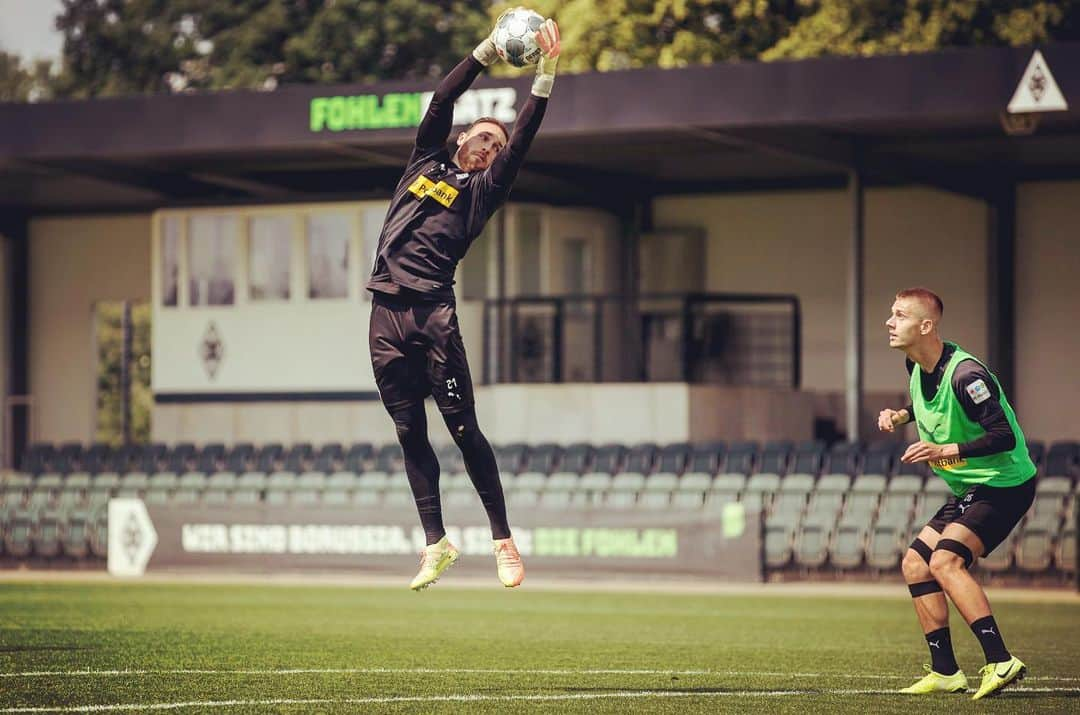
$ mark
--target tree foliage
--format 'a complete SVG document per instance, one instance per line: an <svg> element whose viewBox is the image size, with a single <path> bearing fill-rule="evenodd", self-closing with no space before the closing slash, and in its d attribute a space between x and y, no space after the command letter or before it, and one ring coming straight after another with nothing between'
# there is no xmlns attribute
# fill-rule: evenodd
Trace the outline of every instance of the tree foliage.
<svg viewBox="0 0 1080 715"><path fill-rule="evenodd" d="M50 85L51 62L41 59L28 66L24 66L19 56L0 51L0 102L23 102L49 98L51 90Z"/></svg>
<svg viewBox="0 0 1080 715"><path fill-rule="evenodd" d="M340 83L441 76L487 33L494 18L504 9L520 2L558 20L563 36L562 73L646 67L669 68L726 61L791 59L821 56L924 52L954 46L989 45L1027 45L1080 38L1080 0L626 0L498 0L490 2L458 0L84 0L65 0L56 26L65 34L61 74L54 84L58 96L78 97L233 88L272 89L285 83ZM0 65L5 88L26 86L26 77ZM495 73L512 75L521 71L498 64Z"/></svg>

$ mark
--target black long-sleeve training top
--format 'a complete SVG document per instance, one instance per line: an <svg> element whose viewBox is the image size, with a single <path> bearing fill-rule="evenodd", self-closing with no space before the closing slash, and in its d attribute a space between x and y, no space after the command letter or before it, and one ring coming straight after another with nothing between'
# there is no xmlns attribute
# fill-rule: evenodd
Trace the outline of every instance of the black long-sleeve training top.
<svg viewBox="0 0 1080 715"><path fill-rule="evenodd" d="M454 164L447 143L452 127L454 103L485 68L470 55L453 69L438 86L418 130L415 147L391 201L379 241L372 275L366 287L370 290L391 295L402 294L403 287L411 296L434 300L453 300L454 275L457 265L488 220L506 199L544 115L548 99L530 95L519 113L508 141L485 171L467 172Z"/></svg>
<svg viewBox="0 0 1080 715"><path fill-rule="evenodd" d="M1013 450L1016 444L1016 437L1000 404L1000 395L997 385L984 366L973 360L962 360L953 371L951 386L967 417L981 425L986 432L983 436L959 446L959 457L979 457ZM923 395L931 400L937 392L945 370L955 350L953 345L945 344L944 350L933 372L928 373L920 369ZM965 387L977 380L982 380L990 392L990 398L976 404ZM909 376L917 367L912 360L906 359L906 366ZM910 421L914 419L914 407L909 404L905 408L908 412Z"/></svg>

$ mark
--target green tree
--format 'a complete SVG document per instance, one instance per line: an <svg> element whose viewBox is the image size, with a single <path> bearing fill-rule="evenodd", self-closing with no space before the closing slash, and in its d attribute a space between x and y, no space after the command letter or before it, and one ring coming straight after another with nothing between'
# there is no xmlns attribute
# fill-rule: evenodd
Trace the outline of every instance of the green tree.
<svg viewBox="0 0 1080 715"><path fill-rule="evenodd" d="M1018 46L1057 41L1080 39L1080 2L1076 0L1015 0L1009 3L998 0L908 0L901 2L886 0L813 0L805 3L812 11L801 19L788 34L762 54L762 59L794 59L827 55L867 55L924 52L955 46L996 45Z"/></svg>
<svg viewBox="0 0 1080 715"><path fill-rule="evenodd" d="M795 0L538 0L527 5L559 22L564 50L559 66L561 72L601 71L644 67L672 68L740 59L754 59L787 33L798 20L809 11L805 3ZM492 16L519 2L499 2L492 10ZM519 72L499 64L495 72L513 75Z"/></svg>
<svg viewBox="0 0 1080 715"><path fill-rule="evenodd" d="M108 301L95 304L97 355L97 414L95 440L118 446L123 443L123 389L122 385L123 343L123 302ZM147 303L136 303L131 305L132 333L131 358L129 363L130 407L130 435L133 442L143 443L150 440L153 399L151 387L151 306Z"/></svg>
<svg viewBox="0 0 1080 715"><path fill-rule="evenodd" d="M486 11L462 0L213 0L66 0L56 26L64 33L63 72L56 85L60 96L78 97L228 88L272 89L284 82L351 82L441 75L475 45L489 21Z"/></svg>
<svg viewBox="0 0 1080 715"><path fill-rule="evenodd" d="M51 96L50 79L51 62L40 59L29 66L24 66L19 56L0 51L0 102L23 102L47 99Z"/></svg>

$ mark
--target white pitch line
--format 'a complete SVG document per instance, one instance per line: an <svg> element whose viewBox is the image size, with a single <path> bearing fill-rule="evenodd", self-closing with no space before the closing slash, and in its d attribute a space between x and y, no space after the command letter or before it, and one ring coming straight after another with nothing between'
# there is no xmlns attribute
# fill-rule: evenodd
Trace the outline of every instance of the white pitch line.
<svg viewBox="0 0 1080 715"><path fill-rule="evenodd" d="M164 675L258 675L341 674L355 675L376 674L433 674L552 675L565 676L588 675L644 675L807 678L839 677L868 680L907 680L914 676L908 675L761 671L666 670L654 669L535 669L429 668L370 668L308 669L297 669L231 670L210 669L116 670L35 671L11 673L0 673L0 678L75 677L114 677ZM1080 682L1080 677L1062 676L1027 676L1027 681Z"/></svg>
<svg viewBox="0 0 1080 715"><path fill-rule="evenodd" d="M641 691L602 693L545 695L489 695L477 694L326 699L278 699L256 700L194 701L167 703L130 703L59 707L25 707L0 709L2 713L76 712L102 712L140 710L171 710L192 707L210 708L291 705L349 705L406 703L471 702L495 701L500 702L539 702L585 700L656 698L773 697L840 695L900 695L896 691L868 689L844 689L836 690L725 691L721 692ZM1080 693L1080 688L1012 688L1007 692Z"/></svg>

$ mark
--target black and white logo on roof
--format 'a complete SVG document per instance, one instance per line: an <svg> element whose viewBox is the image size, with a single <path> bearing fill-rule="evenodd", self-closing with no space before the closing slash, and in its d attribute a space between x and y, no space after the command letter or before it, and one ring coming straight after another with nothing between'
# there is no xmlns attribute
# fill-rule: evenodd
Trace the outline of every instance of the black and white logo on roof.
<svg viewBox="0 0 1080 715"><path fill-rule="evenodd" d="M1068 110L1068 104L1055 79L1045 59L1039 50L1035 50L1008 106L1009 113L1024 113L1058 111Z"/></svg>

